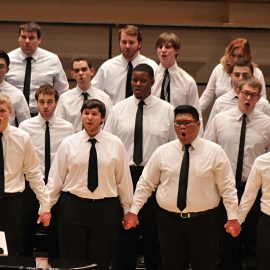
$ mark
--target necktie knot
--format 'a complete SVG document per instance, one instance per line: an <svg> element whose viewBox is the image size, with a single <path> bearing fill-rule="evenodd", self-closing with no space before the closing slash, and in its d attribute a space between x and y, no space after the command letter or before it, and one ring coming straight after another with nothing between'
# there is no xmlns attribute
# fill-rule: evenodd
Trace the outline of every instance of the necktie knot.
<svg viewBox="0 0 270 270"><path fill-rule="evenodd" d="M89 142L93 145L95 145L97 141L95 138L91 138L90 140L89 138Z"/></svg>
<svg viewBox="0 0 270 270"><path fill-rule="evenodd" d="M143 107L145 104L146 103L142 100L138 103L138 107Z"/></svg>
<svg viewBox="0 0 270 270"><path fill-rule="evenodd" d="M189 149L191 145L192 144L187 144L183 146L185 152L187 152Z"/></svg>
<svg viewBox="0 0 270 270"><path fill-rule="evenodd" d="M31 62L33 58L31 57L27 57L25 58L27 63Z"/></svg>
<svg viewBox="0 0 270 270"><path fill-rule="evenodd" d="M247 115L245 114L243 114L242 118L244 121L247 117Z"/></svg>
<svg viewBox="0 0 270 270"><path fill-rule="evenodd" d="M89 96L89 93L86 92L82 92L81 94L83 97L85 102L88 98Z"/></svg>
<svg viewBox="0 0 270 270"><path fill-rule="evenodd" d="M49 126L49 121L46 121L45 123L48 128Z"/></svg>
<svg viewBox="0 0 270 270"><path fill-rule="evenodd" d="M1 139L3 135L3 134L1 131L0 136Z"/></svg>

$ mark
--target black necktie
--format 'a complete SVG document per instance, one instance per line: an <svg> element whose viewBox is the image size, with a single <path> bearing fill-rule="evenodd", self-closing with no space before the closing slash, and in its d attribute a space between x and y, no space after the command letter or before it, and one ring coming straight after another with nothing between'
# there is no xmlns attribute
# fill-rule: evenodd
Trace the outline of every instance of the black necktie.
<svg viewBox="0 0 270 270"><path fill-rule="evenodd" d="M27 64L26 65L25 74L24 83L24 87L23 92L27 102L29 104L30 89L31 77L31 63L32 57L27 57L26 60Z"/></svg>
<svg viewBox="0 0 270 270"><path fill-rule="evenodd" d="M3 133L0 133L0 141L1 139L0 148L0 199L4 194L4 193L5 187L4 189L5 183L4 166L4 161L3 146L2 139Z"/></svg>
<svg viewBox="0 0 270 270"><path fill-rule="evenodd" d="M95 138L91 139L89 139L92 145L90 151L89 159L88 174L88 189L92 192L97 188L98 184L98 168L97 155L95 146L96 142L97 142Z"/></svg>
<svg viewBox="0 0 270 270"><path fill-rule="evenodd" d="M143 160L143 105L145 104L143 100L141 100L138 105L138 109L137 110L135 123L134 140L134 145L133 160L136 165L140 165L140 164Z"/></svg>
<svg viewBox="0 0 270 270"><path fill-rule="evenodd" d="M235 179L236 177L236 187L237 187L241 186L242 180L243 163L244 155L245 138L246 128L246 119L247 115L245 114L243 114L242 119L242 123L240 135L239 149L238 154L237 165Z"/></svg>
<svg viewBox="0 0 270 270"><path fill-rule="evenodd" d="M45 179L44 179L46 184L47 183L48 177L50 166L51 157L50 152L50 136L49 123L50 122L46 121L45 138Z"/></svg>
<svg viewBox="0 0 270 270"><path fill-rule="evenodd" d="M160 98L169 102L170 102L170 75L167 68L164 73L164 76L162 84L161 93L161 94Z"/></svg>
<svg viewBox="0 0 270 270"><path fill-rule="evenodd" d="M182 212L186 207L186 198L188 181L189 165L189 147L192 145L188 144L186 145L184 145L184 153L181 166L179 181L179 185L177 202L177 206Z"/></svg>
<svg viewBox="0 0 270 270"><path fill-rule="evenodd" d="M131 83L132 74L133 66L131 62L129 62L128 65L127 79L126 84L126 98L130 96L132 96L133 92L132 90Z"/></svg>
<svg viewBox="0 0 270 270"><path fill-rule="evenodd" d="M82 92L81 95L82 95L84 99L83 102L84 102L88 99L89 95L89 93L87 92Z"/></svg>

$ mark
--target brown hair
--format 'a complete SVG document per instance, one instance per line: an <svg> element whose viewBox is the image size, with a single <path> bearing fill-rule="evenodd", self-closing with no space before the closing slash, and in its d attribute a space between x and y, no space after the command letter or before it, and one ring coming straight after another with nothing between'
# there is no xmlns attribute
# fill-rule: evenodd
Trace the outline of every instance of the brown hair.
<svg viewBox="0 0 270 270"><path fill-rule="evenodd" d="M123 32L127 35L136 36L139 43L143 42L142 41L142 30L137 27L138 26L130 25L126 25L120 29L119 32L119 41L121 40L121 36Z"/></svg>
<svg viewBox="0 0 270 270"><path fill-rule="evenodd" d="M55 101L57 102L59 98L59 94L58 93L53 86L49 85L50 84L47 84L40 86L36 92L35 93L35 98L37 102L40 94L49 95L54 95Z"/></svg>
<svg viewBox="0 0 270 270"><path fill-rule="evenodd" d="M28 22L20 25L19 30L19 36L21 33L21 31L29 32L33 33L31 32L36 32L37 34L37 38L40 39L41 37L41 29L40 25L35 22L31 21L33 22Z"/></svg>

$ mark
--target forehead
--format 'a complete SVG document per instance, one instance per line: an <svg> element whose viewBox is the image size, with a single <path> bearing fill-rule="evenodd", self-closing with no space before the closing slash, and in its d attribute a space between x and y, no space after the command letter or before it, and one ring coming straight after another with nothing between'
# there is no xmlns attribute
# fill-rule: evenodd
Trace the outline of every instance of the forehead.
<svg viewBox="0 0 270 270"><path fill-rule="evenodd" d="M95 108L85 108L83 111L83 113L97 113L101 114L98 107L93 107Z"/></svg>
<svg viewBox="0 0 270 270"><path fill-rule="evenodd" d="M51 95L40 93L38 97L38 100L55 100L55 96L53 95Z"/></svg>
<svg viewBox="0 0 270 270"><path fill-rule="evenodd" d="M259 88L257 87L253 87L247 84L244 84L241 90L242 90L255 93L259 93Z"/></svg>
<svg viewBox="0 0 270 270"><path fill-rule="evenodd" d="M238 47L239 48L234 48L231 53L232 54L243 54L243 52L242 48Z"/></svg>
<svg viewBox="0 0 270 270"><path fill-rule="evenodd" d="M247 73L251 74L251 71L249 67L247 66L242 66L244 67L240 66L235 66L233 69L233 73Z"/></svg>
<svg viewBox="0 0 270 270"><path fill-rule="evenodd" d="M3 110L10 110L10 109L9 105L5 102L0 102L0 109Z"/></svg>
<svg viewBox="0 0 270 270"><path fill-rule="evenodd" d="M74 70L75 68L88 67L88 64L86 60L81 60L79 61L75 61L74 60L73 65Z"/></svg>
<svg viewBox="0 0 270 270"><path fill-rule="evenodd" d="M25 36L30 37L30 36L35 37L37 37L37 32L35 31L27 31L21 30L20 33L21 36Z"/></svg>
<svg viewBox="0 0 270 270"><path fill-rule="evenodd" d="M179 113L175 116L175 120L195 120L193 117L193 115L188 113Z"/></svg>
<svg viewBox="0 0 270 270"><path fill-rule="evenodd" d="M7 64L4 58L0 58L0 64L2 64L3 66L3 64L7 65Z"/></svg>
<svg viewBox="0 0 270 270"><path fill-rule="evenodd" d="M135 35L130 35L124 32L122 32L120 38L121 42L122 40L126 40L137 41L137 36Z"/></svg>
<svg viewBox="0 0 270 270"><path fill-rule="evenodd" d="M147 72L143 71L133 71L132 74L132 78L139 78L150 79L149 74Z"/></svg>

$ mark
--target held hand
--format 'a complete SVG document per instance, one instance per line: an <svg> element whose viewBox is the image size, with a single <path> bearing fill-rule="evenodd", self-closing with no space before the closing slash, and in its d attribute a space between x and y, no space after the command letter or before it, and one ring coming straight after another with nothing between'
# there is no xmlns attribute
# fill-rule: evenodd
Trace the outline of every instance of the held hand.
<svg viewBox="0 0 270 270"><path fill-rule="evenodd" d="M131 228L136 227L139 223L139 221L137 215L130 212L128 212L124 217L122 223L125 230L127 230Z"/></svg>
<svg viewBox="0 0 270 270"><path fill-rule="evenodd" d="M237 222L239 221L235 219L233 220L228 220L224 226L225 229L227 233L230 233L233 237L237 237L240 234L241 230L241 226L239 222Z"/></svg>
<svg viewBox="0 0 270 270"><path fill-rule="evenodd" d="M38 224L42 223L44 227L45 227L49 226L51 217L51 213L49 212L39 212L39 217L37 221Z"/></svg>

